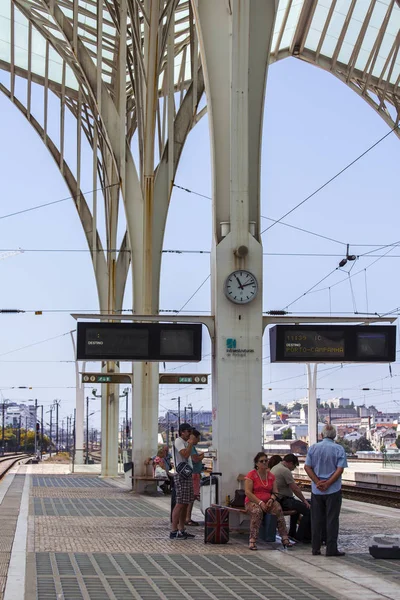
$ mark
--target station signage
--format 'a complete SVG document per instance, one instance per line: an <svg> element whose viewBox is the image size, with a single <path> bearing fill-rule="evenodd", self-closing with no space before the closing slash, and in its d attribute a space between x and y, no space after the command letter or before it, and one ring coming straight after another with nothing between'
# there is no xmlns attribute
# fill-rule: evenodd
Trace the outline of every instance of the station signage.
<svg viewBox="0 0 400 600"><path fill-rule="evenodd" d="M187 324L142 322L138 323L79 322L77 326L77 360L95 361L110 360L154 362L197 362L201 361L202 339L202 324Z"/></svg>
<svg viewBox="0 0 400 600"><path fill-rule="evenodd" d="M97 384L101 383L120 384L131 384L132 380L132 374L114 373L105 374L103 373L83 373L81 379L83 383Z"/></svg>
<svg viewBox="0 0 400 600"><path fill-rule="evenodd" d="M270 346L271 362L392 362L396 360L396 326L369 325L278 325L270 329Z"/></svg>
<svg viewBox="0 0 400 600"><path fill-rule="evenodd" d="M197 385L202 384L208 384L208 379L209 375L205 374L159 374L159 384L193 384Z"/></svg>

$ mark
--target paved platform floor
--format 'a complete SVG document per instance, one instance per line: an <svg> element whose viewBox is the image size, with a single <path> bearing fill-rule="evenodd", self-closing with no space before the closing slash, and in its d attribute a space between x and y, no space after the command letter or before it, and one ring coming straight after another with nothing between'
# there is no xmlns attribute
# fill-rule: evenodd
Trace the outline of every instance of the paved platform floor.
<svg viewBox="0 0 400 600"><path fill-rule="evenodd" d="M196 535L195 540L169 541L169 497L152 497L135 495L124 487L123 478L105 480L90 472L66 474L63 465L41 465L18 466L0 482L0 600L125 600L129 599L198 600L264 599L269 600L319 600L350 599L358 595L364 600L383 598L394 600L400 599L400 561L376 561L368 553L369 537L375 533L400 533L399 510L346 501L342 510L340 545L347 553L345 558L312 557L309 545L299 545L285 552L279 544L259 544L259 552L248 551L246 535L232 535L229 544L223 546L203 545L203 528L191 528ZM194 519L202 515L195 510Z"/></svg>

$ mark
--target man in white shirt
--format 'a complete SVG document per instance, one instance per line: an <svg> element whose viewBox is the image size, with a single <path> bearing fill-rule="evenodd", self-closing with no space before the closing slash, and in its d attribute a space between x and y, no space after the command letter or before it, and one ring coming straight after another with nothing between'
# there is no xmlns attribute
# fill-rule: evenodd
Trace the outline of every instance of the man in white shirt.
<svg viewBox="0 0 400 600"><path fill-rule="evenodd" d="M188 505L194 501L193 481L192 476L186 477L178 473L177 468L179 464L183 462L192 467L191 453L193 445L196 443L196 439L192 434L192 426L187 423L182 423L179 428L179 436L174 442L172 450L172 457L175 467L174 486L176 497L176 504L172 513L172 520L170 536L170 540L175 540L190 539L196 537L192 534L188 533L185 529L185 522Z"/></svg>

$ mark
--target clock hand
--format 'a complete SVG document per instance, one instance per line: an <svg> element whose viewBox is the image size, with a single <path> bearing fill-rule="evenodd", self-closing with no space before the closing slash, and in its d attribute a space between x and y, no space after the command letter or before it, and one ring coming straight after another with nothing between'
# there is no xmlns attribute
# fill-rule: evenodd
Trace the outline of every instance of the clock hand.
<svg viewBox="0 0 400 600"><path fill-rule="evenodd" d="M240 289L243 289L243 286L238 277L235 275L235 277L239 285Z"/></svg>
<svg viewBox="0 0 400 600"><path fill-rule="evenodd" d="M254 285L254 282L252 281L250 282L245 284L244 283L242 287L244 288L245 287L250 285Z"/></svg>

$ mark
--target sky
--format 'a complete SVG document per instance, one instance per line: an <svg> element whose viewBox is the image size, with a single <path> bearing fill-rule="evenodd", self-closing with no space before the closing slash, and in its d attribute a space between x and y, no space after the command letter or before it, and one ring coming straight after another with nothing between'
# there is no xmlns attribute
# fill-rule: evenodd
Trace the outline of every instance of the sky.
<svg viewBox="0 0 400 600"><path fill-rule="evenodd" d="M98 303L92 267L81 225L71 199L32 211L11 215L20 211L69 197L69 192L51 156L31 126L6 97L0 93L0 282L0 308L28 311L20 314L0 314L0 398L23 402L36 399L47 408L59 398L61 419L73 413L75 398L75 365L70 333L77 325L69 313L98 310ZM398 272L400 248L385 248L335 271L349 244L350 253L359 255L400 240L397 174L400 156L400 140L392 133L349 169L287 217L283 222L326 236L329 240L277 224L263 234L264 268L263 310L286 308L294 314L374 312L386 313L400 306ZM278 220L391 130L384 122L358 95L328 73L293 58L273 64L269 70L263 131L261 215ZM193 314L211 311L209 281L185 304L210 273L211 219L211 200L174 187L164 241L164 250L201 251L205 253L164 253L162 266L160 307L164 310L183 310ZM400 369L397 361L389 372L389 365L319 365L318 394L322 399L341 396L388 411L400 406ZM211 172L208 121L206 115L189 134L174 183L203 195L211 196ZM285 402L306 396L305 365L270 364L268 331L264 337L262 402ZM191 386L161 386L160 391L160 413L176 408L176 396L181 395L182 407L191 403L196 411L211 409L211 385L195 391ZM210 340L205 336L202 362L194 365L166 364L166 371L210 373ZM88 148L84 156L82 187L87 193L92 189L90 156ZM73 156L74 120L67 116L67 156ZM100 427L100 400L91 399L92 427ZM41 110L40 91L34 84L33 113ZM131 308L131 292L128 284L124 308ZM5 257L5 251L21 248L25 252ZM9 75L0 71L0 81L8 81ZM175 274L179 273L179 286L173 285ZM262 218L262 224L266 229L272 222ZM305 292L326 277L310 294ZM17 95L25 88L17 82ZM54 121L52 133L57 136L57 125ZM91 396L92 385L84 393ZM389 250L387 257L376 259Z"/></svg>

